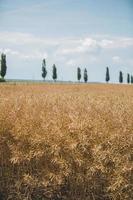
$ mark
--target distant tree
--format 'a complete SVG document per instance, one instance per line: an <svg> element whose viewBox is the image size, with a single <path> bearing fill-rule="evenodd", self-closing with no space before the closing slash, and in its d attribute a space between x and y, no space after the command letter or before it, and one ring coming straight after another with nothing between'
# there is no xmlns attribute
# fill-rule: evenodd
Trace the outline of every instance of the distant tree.
<svg viewBox="0 0 133 200"><path fill-rule="evenodd" d="M88 77L87 70L85 67L84 72L84 82L86 83L88 81Z"/></svg>
<svg viewBox="0 0 133 200"><path fill-rule="evenodd" d="M106 82L109 82L110 78L109 69L110 68L106 67Z"/></svg>
<svg viewBox="0 0 133 200"><path fill-rule="evenodd" d="M45 81L45 79L47 74L46 65L46 61L47 60L43 59L42 64L42 76Z"/></svg>
<svg viewBox="0 0 133 200"><path fill-rule="evenodd" d="M53 72L52 77L55 82L57 78L57 69L55 63L53 66Z"/></svg>
<svg viewBox="0 0 133 200"><path fill-rule="evenodd" d="M123 83L123 74L121 70L119 73L119 83Z"/></svg>
<svg viewBox="0 0 133 200"><path fill-rule="evenodd" d="M0 63L1 67L0 65L1 68L0 71L0 75L2 78L3 80L6 74L7 69L6 60L6 56L3 52L1 55L1 59Z"/></svg>
<svg viewBox="0 0 133 200"><path fill-rule="evenodd" d="M128 72L127 77L127 82L129 85L130 81L130 74Z"/></svg>
<svg viewBox="0 0 133 200"><path fill-rule="evenodd" d="M79 82L81 78L81 70L78 66L77 71L77 78Z"/></svg>
<svg viewBox="0 0 133 200"><path fill-rule="evenodd" d="M133 75L131 75L131 82L133 85Z"/></svg>

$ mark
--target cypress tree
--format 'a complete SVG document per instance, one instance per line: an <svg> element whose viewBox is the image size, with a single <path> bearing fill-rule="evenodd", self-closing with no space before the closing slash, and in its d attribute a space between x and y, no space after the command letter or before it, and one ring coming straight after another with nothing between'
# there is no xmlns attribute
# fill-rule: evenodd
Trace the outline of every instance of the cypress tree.
<svg viewBox="0 0 133 200"><path fill-rule="evenodd" d="M127 77L127 82L129 85L130 81L130 74L128 72Z"/></svg>
<svg viewBox="0 0 133 200"><path fill-rule="evenodd" d="M44 80L45 80L47 73L46 67L46 63L45 59L43 59L42 64L42 76Z"/></svg>
<svg viewBox="0 0 133 200"><path fill-rule="evenodd" d="M119 73L119 83L123 83L123 74L121 70Z"/></svg>
<svg viewBox="0 0 133 200"><path fill-rule="evenodd" d="M79 82L81 78L81 70L78 66L77 71L77 78Z"/></svg>
<svg viewBox="0 0 133 200"><path fill-rule="evenodd" d="M131 75L131 82L133 85L133 75Z"/></svg>
<svg viewBox="0 0 133 200"><path fill-rule="evenodd" d="M85 67L84 72L84 82L86 83L88 81L88 77L87 70Z"/></svg>
<svg viewBox="0 0 133 200"><path fill-rule="evenodd" d="M110 78L109 68L107 66L106 68L106 82L109 82Z"/></svg>
<svg viewBox="0 0 133 200"><path fill-rule="evenodd" d="M1 61L0 65L1 63L0 76L3 78L3 80L6 74L7 69L6 60L6 56L3 52L1 55Z"/></svg>
<svg viewBox="0 0 133 200"><path fill-rule="evenodd" d="M55 63L53 66L53 72L52 77L55 82L57 78L57 69Z"/></svg>

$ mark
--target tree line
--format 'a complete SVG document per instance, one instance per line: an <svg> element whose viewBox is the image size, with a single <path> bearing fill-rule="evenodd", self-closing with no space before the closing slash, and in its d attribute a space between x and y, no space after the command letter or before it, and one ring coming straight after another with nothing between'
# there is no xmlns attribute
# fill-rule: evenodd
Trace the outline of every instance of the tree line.
<svg viewBox="0 0 133 200"><path fill-rule="evenodd" d="M45 81L45 79L47 75L46 65L46 61L47 60L43 59L42 64L42 77ZM55 82L57 79L57 68L55 64L53 64L53 65L52 69L53 67L52 74L52 78Z"/></svg>
<svg viewBox="0 0 133 200"><path fill-rule="evenodd" d="M45 81L45 79L47 75L46 65L46 61L47 60L43 59L42 66L42 77ZM57 79L57 69L55 63L53 66L53 71L52 75L53 73L52 77L54 81L55 80ZM81 69L79 66L77 69L77 79L79 83L81 81L82 75ZM108 83L110 80L110 76L109 67L107 67L106 70L105 81ZM85 84L88 80L88 73L86 67L83 72L83 77ZM130 75L128 72L127 77L127 82L128 84L132 83L133 85L133 75ZM119 83L123 83L124 82L123 73L121 70L119 73Z"/></svg>
<svg viewBox="0 0 133 200"><path fill-rule="evenodd" d="M4 78L6 74L7 70L6 58L6 54L2 53L1 55L0 66L0 73L1 79L0 77L0 82L4 82L5 80ZM83 75L83 79L86 84L88 81L88 73L86 68L84 69L83 74L82 76L82 72L81 69L79 66L77 69L77 81L80 82ZM42 77L45 81L47 75L46 62L46 61L44 58L42 61ZM57 68L55 64L53 64L52 69L52 78L55 82L57 79ZM105 81L108 83L110 80L110 76L109 67L106 67ZM133 85L133 75L130 75L128 72L127 74L127 82L128 84L132 83ZM121 70L119 73L119 83L123 83L124 82L123 73Z"/></svg>
<svg viewBox="0 0 133 200"><path fill-rule="evenodd" d="M132 83L133 85L133 75L130 75L128 72L127 74L127 82L128 84ZM107 67L106 70L106 78L105 79L107 83L111 80L110 79L109 67ZM119 71L119 83L123 83L124 81L124 76L122 71Z"/></svg>

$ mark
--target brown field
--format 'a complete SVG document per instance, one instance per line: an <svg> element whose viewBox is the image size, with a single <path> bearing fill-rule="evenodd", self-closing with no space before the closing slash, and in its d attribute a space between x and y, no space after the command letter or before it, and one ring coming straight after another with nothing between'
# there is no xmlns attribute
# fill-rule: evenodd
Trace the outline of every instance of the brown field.
<svg viewBox="0 0 133 200"><path fill-rule="evenodd" d="M0 84L0 200L133 200L133 86L129 85L95 85L88 84L74 85L56 84L16 85Z"/></svg>

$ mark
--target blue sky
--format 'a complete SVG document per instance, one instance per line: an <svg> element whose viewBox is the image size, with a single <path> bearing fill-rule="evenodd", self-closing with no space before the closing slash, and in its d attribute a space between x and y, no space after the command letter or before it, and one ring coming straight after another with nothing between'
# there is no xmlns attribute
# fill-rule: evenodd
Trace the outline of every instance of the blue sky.
<svg viewBox="0 0 133 200"><path fill-rule="evenodd" d="M106 66L110 66L111 82L118 82L118 74L121 69L124 72L126 81L126 73L133 73L133 27L132 23L133 19L133 0L0 0L0 52L5 52L7 56L8 71L6 78L36 79L41 79L41 69L42 59L46 57L48 74L47 79L51 79L51 72L53 63L57 64L58 74L58 79L76 81L76 68L81 66L82 72L85 67L88 69L88 75L89 81L104 81L105 77L105 72Z"/></svg>

